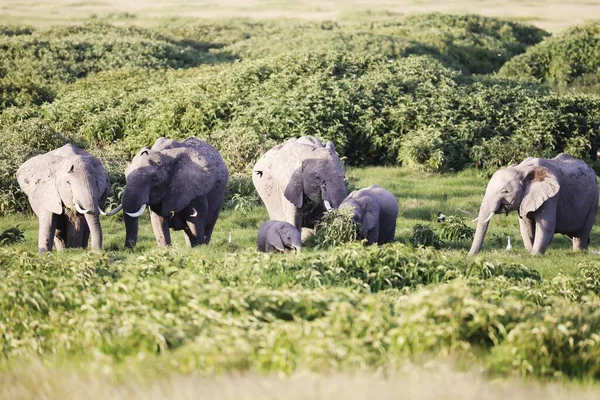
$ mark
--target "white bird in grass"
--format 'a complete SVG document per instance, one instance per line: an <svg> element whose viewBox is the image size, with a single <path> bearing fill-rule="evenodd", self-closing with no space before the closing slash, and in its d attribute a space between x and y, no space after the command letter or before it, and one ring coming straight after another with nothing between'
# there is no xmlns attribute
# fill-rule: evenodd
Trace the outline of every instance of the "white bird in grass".
<svg viewBox="0 0 600 400"><path fill-rule="evenodd" d="M437 219L438 222L444 222L446 217L442 212L438 212Z"/></svg>
<svg viewBox="0 0 600 400"><path fill-rule="evenodd" d="M508 251L509 251L513 248L512 247L510 239L510 236L508 236L508 243L506 249Z"/></svg>
<svg viewBox="0 0 600 400"><path fill-rule="evenodd" d="M228 244L231 245L232 243L232 234L230 230L228 238Z"/></svg>

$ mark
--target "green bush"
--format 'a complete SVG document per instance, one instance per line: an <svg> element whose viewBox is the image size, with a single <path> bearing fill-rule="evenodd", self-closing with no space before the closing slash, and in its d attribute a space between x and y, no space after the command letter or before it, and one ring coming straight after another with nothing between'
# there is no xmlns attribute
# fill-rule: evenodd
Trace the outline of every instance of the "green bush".
<svg viewBox="0 0 600 400"><path fill-rule="evenodd" d="M340 51L363 55L379 55L386 58L396 59L412 55L429 55L441 61L444 65L459 69L467 73L489 73L497 70L508 60L515 55L521 53L547 36L546 32L532 26L475 15L453 15L434 13L394 18L383 22L306 22L295 24L273 23L248 27L248 39L234 41L222 50L242 59L254 59L287 52L291 49L325 52L330 51Z"/></svg>
<svg viewBox="0 0 600 400"><path fill-rule="evenodd" d="M583 89L589 88L591 92L600 85L600 22L591 22L584 25L571 28L560 34L548 38L542 42L530 48L523 54L516 56L505 64L499 72L500 76L533 79L541 83L545 83L562 91L572 87Z"/></svg>
<svg viewBox="0 0 600 400"><path fill-rule="evenodd" d="M317 224L315 228L315 235L310 238L310 245L314 245L317 248L326 248L352 242L366 238L366 233L362 231L360 225L353 220L353 214L351 210L347 209L332 209L324 214L322 218Z"/></svg>
<svg viewBox="0 0 600 400"><path fill-rule="evenodd" d="M38 29L26 27L0 28L0 51L3 55L0 61L0 109L13 105L20 106L54 101L58 82L72 82L94 72L130 67L155 69L172 68L185 68L228 60L226 56L219 56L209 52L211 48L220 45L189 40L184 41L178 40L168 34L142 28L116 26L102 22L89 22L80 26L59 26Z"/></svg>
<svg viewBox="0 0 600 400"><path fill-rule="evenodd" d="M316 371L392 368L407 357L468 354L483 358L487 370L496 373L541 376L598 377L598 296L584 287L597 288L598 263L581 266L579 274L541 282L538 272L520 265L493 264L470 260L452 260L432 250L413 250L400 244L364 247L354 243L335 252L307 253L291 256L250 252L200 260L193 252L180 256L176 250L157 250L125 259L93 253L37 256L18 250L0 249L0 289L6 296L0 296L0 357L6 359L37 356L50 363L79 360L81 366L95 367L139 364L167 371L174 370L207 374L246 370L284 372L309 369Z"/></svg>
<svg viewBox="0 0 600 400"><path fill-rule="evenodd" d="M409 238L410 243L415 247L419 247L423 246L428 247L433 247L438 249L444 244L439 238L438 234L432 229L430 225L417 224L413 226L412 231Z"/></svg>

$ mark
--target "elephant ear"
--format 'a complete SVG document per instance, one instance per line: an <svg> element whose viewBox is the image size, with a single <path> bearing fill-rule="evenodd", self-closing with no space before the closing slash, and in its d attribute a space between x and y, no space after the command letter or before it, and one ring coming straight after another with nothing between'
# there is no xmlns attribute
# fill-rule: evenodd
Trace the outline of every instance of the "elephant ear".
<svg viewBox="0 0 600 400"><path fill-rule="evenodd" d="M303 190L302 163L292 149L289 153L286 152L276 159L276 161L283 161L278 164L276 162L272 164L272 173L277 183L283 192L285 198L293 204L297 208L301 208L303 204Z"/></svg>
<svg viewBox="0 0 600 400"><path fill-rule="evenodd" d="M363 218L363 222L364 230L368 231L379 225L380 221L379 220L380 208L375 199L373 198L369 198L366 204L365 210L365 214Z"/></svg>
<svg viewBox="0 0 600 400"><path fill-rule="evenodd" d="M94 169L97 186L99 190L100 202L100 207L104 207L107 198L110 190L111 189L110 180L107 172L101 161L96 157L90 155Z"/></svg>
<svg viewBox="0 0 600 400"><path fill-rule="evenodd" d="M283 252L285 251L285 247L283 242L282 239L283 232L281 228L277 228L272 231L272 234L268 236L268 240L271 245L279 251Z"/></svg>
<svg viewBox="0 0 600 400"><path fill-rule="evenodd" d="M55 157L47 155L38 155L25 162L17 171L17 179L20 186L27 196L34 212L38 213L39 211L44 209L56 214L62 214L63 211L62 202L56 185L54 168L56 163Z"/></svg>
<svg viewBox="0 0 600 400"><path fill-rule="evenodd" d="M526 173L525 182L524 193L520 208L520 215L525 216L529 213L537 210L544 202L558 193L560 186L556 177L551 171L544 167L538 166L534 166Z"/></svg>
<svg viewBox="0 0 600 400"><path fill-rule="evenodd" d="M171 210L179 211L185 208L193 199L207 194L214 188L216 181L216 166L213 160L195 149L187 147L172 149L162 152L166 157L163 158L166 163L173 163L170 167L170 180L166 189L162 204L163 215L167 215Z"/></svg>

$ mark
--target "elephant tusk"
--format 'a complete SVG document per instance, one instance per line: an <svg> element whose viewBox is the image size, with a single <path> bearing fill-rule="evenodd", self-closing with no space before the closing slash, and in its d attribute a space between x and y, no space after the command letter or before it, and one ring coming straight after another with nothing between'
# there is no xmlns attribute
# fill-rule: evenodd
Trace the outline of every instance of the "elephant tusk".
<svg viewBox="0 0 600 400"><path fill-rule="evenodd" d="M479 217L476 218L470 222L475 222L479 220Z"/></svg>
<svg viewBox="0 0 600 400"><path fill-rule="evenodd" d="M194 212L189 216L192 218L196 217L198 214L197 210L194 208L193 209Z"/></svg>
<svg viewBox="0 0 600 400"><path fill-rule="evenodd" d="M92 210L84 209L77 203L75 203L75 207L77 212L81 214L86 214L90 212Z"/></svg>
<svg viewBox="0 0 600 400"><path fill-rule="evenodd" d="M127 215L131 217L136 218L142 215L146 208L146 204L143 204L137 212L133 213L128 213L126 212Z"/></svg>
<svg viewBox="0 0 600 400"><path fill-rule="evenodd" d="M99 207L98 206L98 210L100 214L100 215L105 216L106 216L106 212L105 212Z"/></svg>
<svg viewBox="0 0 600 400"><path fill-rule="evenodd" d="M495 213L493 211L486 219L484 222L485 223L489 222L492 218Z"/></svg>
<svg viewBox="0 0 600 400"><path fill-rule="evenodd" d="M123 207L121 203L119 206L118 206L113 210L109 212L104 212L100 207L98 208L101 215L106 216L112 216L119 212L122 208Z"/></svg>
<svg viewBox="0 0 600 400"><path fill-rule="evenodd" d="M325 200L324 203L324 205L327 211L331 211L333 208L329 202L330 201Z"/></svg>

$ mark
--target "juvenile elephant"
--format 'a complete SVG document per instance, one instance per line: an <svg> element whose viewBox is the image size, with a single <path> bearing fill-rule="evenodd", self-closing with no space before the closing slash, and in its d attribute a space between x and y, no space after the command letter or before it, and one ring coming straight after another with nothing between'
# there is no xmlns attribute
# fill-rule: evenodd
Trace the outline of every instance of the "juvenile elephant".
<svg viewBox="0 0 600 400"><path fill-rule="evenodd" d="M589 237L596 217L599 193L595 171L585 163L566 154L561 154L553 159L528 158L519 164L495 172L488 185L480 208L476 233L469 254L477 254L480 250L491 218L495 214L517 210L519 217L520 229L525 247L531 254L543 254L551 242L555 233L563 233L572 240L573 250L586 249L589 244Z"/></svg>
<svg viewBox="0 0 600 400"><path fill-rule="evenodd" d="M292 251L301 252L301 236L299 231L292 225L283 221L279 221L269 220L262 225L258 231L257 244L258 251L267 252L279 251L281 252Z"/></svg>
<svg viewBox="0 0 600 400"><path fill-rule="evenodd" d="M348 209L352 210L354 220L360 225L361 229L366 235L368 244L376 243L381 244L391 242L394 240L396 224L396 220L398 216L399 208L398 201L392 193L376 184L369 187L351 192L344 200L340 206L340 210L344 209Z"/></svg>
<svg viewBox="0 0 600 400"><path fill-rule="evenodd" d="M220 213L224 195L228 180L228 171L222 158L216 149L207 143L191 137L180 142L164 138L157 139L151 149L143 148L134 158L126 170L126 186L123 194L122 207L125 213L126 237L125 246L131 248L136 245L138 234L138 218L149 205L152 226L158 247L171 245L170 229L184 230L187 244L191 246L209 243L216 222Z"/></svg>
<svg viewBox="0 0 600 400"><path fill-rule="evenodd" d="M31 206L39 221L39 230L38 251L43 252L52 250L53 240L57 250L75 247L86 248L91 233L91 248L99 251L102 247L102 232L98 214L104 214L103 210L110 188L110 183L108 175L100 160L71 144L67 144L59 149L30 158L17 171L17 179L21 188L28 197Z"/></svg>
<svg viewBox="0 0 600 400"><path fill-rule="evenodd" d="M302 227L313 228L315 224L327 209L338 207L347 194L344 181L345 171L332 142L328 142L324 145L320 140L312 136L304 136L297 139L290 139L266 152L255 164L252 175L253 183L259 195L263 201L272 220L285 221L293 225L300 231Z"/></svg>

